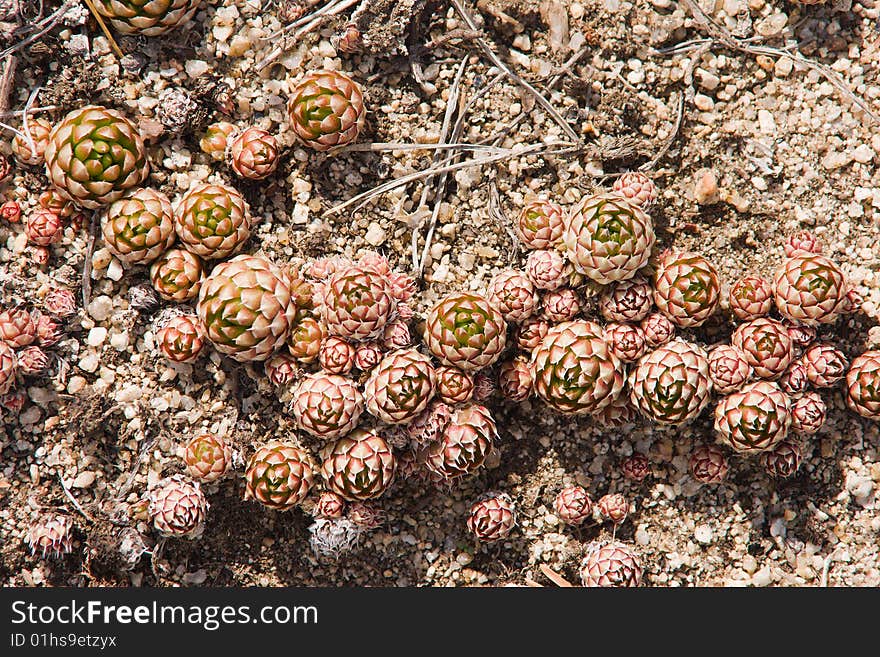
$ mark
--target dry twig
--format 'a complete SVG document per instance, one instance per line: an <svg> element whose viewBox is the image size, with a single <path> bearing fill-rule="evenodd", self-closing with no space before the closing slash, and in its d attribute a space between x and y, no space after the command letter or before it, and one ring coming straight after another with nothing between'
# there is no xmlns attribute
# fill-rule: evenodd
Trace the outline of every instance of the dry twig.
<svg viewBox="0 0 880 657"><path fill-rule="evenodd" d="M100 222L99 217L100 211L94 211L91 218L89 228L89 239L87 245L83 267L83 272L81 281L83 308L87 307L89 303L91 292L91 283L92 261Z"/></svg>
<svg viewBox="0 0 880 657"><path fill-rule="evenodd" d="M96 522L95 518L84 509L74 497L68 488L64 483L62 476L59 473L58 480L66 497L70 500L75 509L87 519L92 522Z"/></svg>
<svg viewBox="0 0 880 657"><path fill-rule="evenodd" d="M571 140L575 142L580 142L580 138L577 134L546 98L541 93L525 80L511 70L497 55L485 39L479 37L474 40L497 68L505 73L510 79L533 95L538 103L548 112ZM471 30L478 31L478 27L472 17L466 10L460 0L450 0L454 7Z"/></svg>

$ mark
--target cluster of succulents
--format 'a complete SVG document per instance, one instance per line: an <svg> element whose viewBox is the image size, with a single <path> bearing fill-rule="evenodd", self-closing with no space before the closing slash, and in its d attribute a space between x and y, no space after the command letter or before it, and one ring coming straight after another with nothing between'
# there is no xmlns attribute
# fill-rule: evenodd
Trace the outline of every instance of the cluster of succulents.
<svg viewBox="0 0 880 657"><path fill-rule="evenodd" d="M174 202L147 184L151 165L135 123L113 109L91 104L72 111L53 125L39 118L11 144L16 160L29 167L43 164L51 185L25 223L26 236L44 257L82 210L103 210L101 234L107 250L126 267L148 267L151 287L168 306L153 335L157 351L170 363L193 364L207 348L264 372L301 434L255 446L244 468L244 498L281 513L300 506L314 517L309 540L319 556L340 556L384 520L379 500L400 480L451 486L489 466L500 437L489 399L495 395L518 404L533 398L564 415L588 416L594 423L614 429L642 417L659 425L682 425L713 408L715 440L695 447L688 460L693 478L702 483L721 483L729 471L728 453L755 456L772 477L792 477L801 462L800 440L821 430L826 410L820 391L844 383L848 407L866 418L880 421L880 351L868 351L851 361L831 343L817 338L817 329L859 309L858 295L812 233L794 234L785 245L786 257L771 279L750 275L731 284L726 303L738 324L727 342L703 346L690 331L707 323L722 307L723 288L715 267L703 255L688 251L654 252L656 237L650 211L659 194L653 182L640 172L621 175L611 189L585 195L569 208L544 197L527 197L514 227L527 255L522 267L501 270L483 288L446 293L415 318L415 281L376 252L279 264L260 254L242 253L255 225L243 193L227 182L200 182ZM142 502L155 530L163 537L198 538L210 506L206 496L233 468L233 447L227 438L205 433L191 438L182 449L183 474L174 474L153 485ZM355 142L365 126L364 94L359 84L345 73L319 69L293 84L287 106L290 132L298 144L323 153ZM44 349L59 340L62 319L77 311L71 295L62 290L46 295L44 312L12 307L0 310L0 394L8 398L19 377L40 374L50 363ZM275 173L282 155L278 138L261 128L222 121L209 125L199 143L204 152L238 178L260 182ZM199 8L200 0L97 0L97 10L121 33L155 36L183 24ZM590 544L579 569L584 586L640 585L643 567L630 547L613 542ZM609 521L616 529L628 517L630 502L621 494L607 494L594 503L582 486L568 486L553 501L557 517L570 526ZM472 504L465 525L479 542L504 540L516 525L514 500L505 492L488 492ZM28 539L33 551L59 554L70 550L70 519L59 515L36 525ZM639 483L651 473L647 456L633 453L623 464L625 478ZM350 25L337 41L342 50L358 48L360 34ZM13 200L0 207L0 218L20 222L21 209Z"/></svg>

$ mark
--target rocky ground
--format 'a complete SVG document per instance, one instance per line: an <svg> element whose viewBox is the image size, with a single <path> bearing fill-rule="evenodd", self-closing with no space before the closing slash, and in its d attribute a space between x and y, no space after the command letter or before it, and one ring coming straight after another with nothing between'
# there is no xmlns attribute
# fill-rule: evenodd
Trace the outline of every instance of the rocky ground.
<svg viewBox="0 0 880 657"><path fill-rule="evenodd" d="M88 101L113 106L135 119L147 140L152 166L151 183L174 199L195 180L231 181L244 193L259 224L246 248L277 260L378 249L402 270L412 270L411 240L422 250L435 204L440 204L415 314L451 289L481 289L499 268L523 264L511 224L529 191L543 191L567 205L626 170L646 169L662 190L654 216L660 246L696 249L712 261L728 284L748 272L769 275L782 259L782 239L799 228L813 229L865 299L862 311L821 330L851 357L880 342L880 47L880 7L875 0L841 0L813 6L776 0L639 1L485 0L464 3L476 30L446 1L371 0L328 17L305 34L276 35L293 15L294 0L208 0L189 25L163 38L117 38L126 57L121 62L83 5L73 7L59 24L21 51L8 106L20 110L39 86L34 106L51 121ZM612 433L586 421L557 416L535 401L517 406L492 402L502 436L498 464L447 492L400 482L382 501L388 520L339 561L316 558L307 544L309 517L298 510L279 514L242 500L242 478L226 479L208 491L211 508L202 539L158 542L142 522L150 551L131 567L118 553L128 511L150 483L180 468L177 450L197 429L228 434L244 458L262 441L292 435L293 422L259 366L240 366L213 353L195 366L170 366L154 351L152 314L130 308L128 289L147 280L144 267L124 270L98 240L90 257L88 216L82 227L68 226L45 267L36 266L20 225L0 224L0 273L4 299L40 303L52 283L70 287L80 299L84 264L91 257L89 303L68 323L51 376L26 380L27 404L18 412L4 410L0 462L0 582L9 585L492 585L551 584L539 566L548 566L573 583L586 543L610 535L607 526L571 530L553 515L553 499L562 485L579 482L596 498L609 491L625 493L633 508L616 536L637 548L649 586L880 585L878 562L880 449L877 425L846 410L840 386L825 393L829 420L806 444L803 464L793 479L774 481L751 459L732 459L731 476L721 485L700 485L687 472L690 447L713 437L709 409L688 426L664 429L644 422ZM458 169L447 177L417 180L338 211L334 207L379 185L429 167L436 153L426 150L350 149L329 158L293 144L284 104L290 84L304 71L321 67L347 71L364 85L369 112L359 143L438 143L450 96L456 104L449 141L489 144L513 151L495 163ZM270 130L285 147L279 171L264 182L243 184L199 150L203 125L221 118ZM471 501L489 488L508 492L519 509L518 526L508 540L477 547L463 522ZM23 540L36 512L64 508L76 522L74 551L59 561L30 556ZM29 212L47 184L41 169L18 166L2 191ZM184 88L198 103L180 127L162 120L163 93ZM620 462L635 450L650 456L652 474L638 485L622 477ZM336 39L354 11L365 40L360 53L340 53ZM728 338L733 324L723 311L691 336L709 345ZM482 43L514 74L531 83L555 114L492 63ZM44 17L61 4L46 0Z"/></svg>

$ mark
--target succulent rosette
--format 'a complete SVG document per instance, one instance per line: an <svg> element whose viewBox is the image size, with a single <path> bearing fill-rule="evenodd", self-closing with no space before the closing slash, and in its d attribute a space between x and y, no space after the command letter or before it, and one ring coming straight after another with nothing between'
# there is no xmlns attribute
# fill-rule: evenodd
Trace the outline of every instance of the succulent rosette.
<svg viewBox="0 0 880 657"><path fill-rule="evenodd" d="M175 230L184 248L205 259L223 259L236 252L250 236L252 219L245 200L235 188L224 184L199 183L183 195L176 208L175 215Z"/></svg>
<svg viewBox="0 0 880 657"><path fill-rule="evenodd" d="M198 323L197 318L191 315L180 315L170 319L156 334L156 341L163 356L172 362L191 363L197 359L203 348L202 330Z"/></svg>
<svg viewBox="0 0 880 657"><path fill-rule="evenodd" d="M770 318L759 318L749 322L739 325L732 335L732 344L740 350L748 363L752 366L756 375L761 378L775 380L782 376L792 362L794 355L793 344L788 332L783 324Z"/></svg>
<svg viewBox="0 0 880 657"><path fill-rule="evenodd" d="M245 500L253 499L265 506L282 511L290 509L304 500L312 486L314 481L314 473L309 455L301 449L291 444L278 441L272 441L258 448L248 463L245 475Z"/></svg>
<svg viewBox="0 0 880 657"><path fill-rule="evenodd" d="M49 555L54 558L58 558L72 551L72 535L73 523L69 516L57 514L47 514L41 516L30 526L25 539L32 555L39 554L42 559Z"/></svg>
<svg viewBox="0 0 880 657"><path fill-rule="evenodd" d="M647 317L651 310L653 303L653 290L648 280L644 277L638 274L630 279L614 283L603 292L599 300L599 309L603 317L608 321L625 322L633 322L640 321Z"/></svg>
<svg viewBox="0 0 880 657"><path fill-rule="evenodd" d="M429 351L444 364L467 371L475 371L491 365L498 359L506 344L507 325L500 311L487 298L473 293L459 292L444 297L427 313L424 332L424 341Z"/></svg>
<svg viewBox="0 0 880 657"><path fill-rule="evenodd" d="M128 190L141 185L149 173L149 165L143 141L134 125L119 112L100 106L88 105L72 111L52 128L44 154L47 176L62 196L85 208L96 209L119 198Z"/></svg>
<svg viewBox="0 0 880 657"><path fill-rule="evenodd" d="M215 434L204 433L195 436L185 445L183 458L187 472L192 478L202 482L212 482L224 476L230 469L232 462L232 451L228 442L222 437Z"/></svg>
<svg viewBox="0 0 880 657"><path fill-rule="evenodd" d="M712 389L707 354L702 347L680 339L676 339L648 353L640 359L630 374L631 401L643 415L660 424L680 424L695 418L708 403Z"/></svg>
<svg viewBox="0 0 880 657"><path fill-rule="evenodd" d="M564 323L551 327L541 343L532 353L531 363L535 394L557 411L568 414L596 413L612 403L624 387L625 373L623 363L613 352L603 337L603 329L597 323L581 320Z"/></svg>
<svg viewBox="0 0 880 657"><path fill-rule="evenodd" d="M479 540L483 542L492 542L500 540L508 536L516 523L516 512L511 497L504 493L493 493L486 494L471 507L467 523L468 530Z"/></svg>
<svg viewBox="0 0 880 657"><path fill-rule="evenodd" d="M652 313L640 322L640 326L644 332L647 345L652 348L658 347L667 343L675 337L676 327L667 317L660 313Z"/></svg>
<svg viewBox="0 0 880 657"><path fill-rule="evenodd" d="M364 408L364 399L356 384L343 376L320 372L305 377L295 391L291 406L291 410L297 422L298 427L315 437L327 440L333 440L347 434L355 428Z"/></svg>
<svg viewBox="0 0 880 657"><path fill-rule="evenodd" d="M288 107L291 128L299 141L315 150L323 151L355 141L364 125L366 113L361 86L347 75L337 71L319 70L307 74L296 83L289 98Z"/></svg>
<svg viewBox="0 0 880 657"><path fill-rule="evenodd" d="M13 138L11 144L12 152L18 162L28 165L38 165L44 163L44 154L53 125L46 118L32 118L28 122L28 131L30 135L30 141L17 134ZM24 126L22 125L21 133L24 133Z"/></svg>
<svg viewBox="0 0 880 657"><path fill-rule="evenodd" d="M556 290L568 282L570 271L570 266L559 251L549 249L529 252L526 263L526 274L538 290Z"/></svg>
<svg viewBox="0 0 880 657"><path fill-rule="evenodd" d="M197 312L208 338L220 352L242 362L265 360L287 340L297 308L290 297L289 283L286 277L273 263L259 256L241 255L216 266L202 284L198 297Z"/></svg>
<svg viewBox="0 0 880 657"><path fill-rule="evenodd" d="M716 311L720 298L720 284L717 272L712 264L701 255L689 252L668 254L659 261L654 278L654 301L659 311L677 326L683 328L695 327L701 325Z"/></svg>
<svg viewBox="0 0 880 657"><path fill-rule="evenodd" d="M814 392L807 392L794 399L791 409L792 422L791 426L792 430L798 433L809 435L816 434L826 421L827 408L825 402L819 394Z"/></svg>
<svg viewBox="0 0 880 657"><path fill-rule="evenodd" d="M738 280L730 287L728 299L731 310L738 319L746 321L765 316L769 313L773 306L773 288L765 279L757 276L747 276Z"/></svg>
<svg viewBox="0 0 880 657"><path fill-rule="evenodd" d="M579 525L592 517L593 504L587 490L577 484L563 488L554 499L554 507L555 515L567 525Z"/></svg>
<svg viewBox="0 0 880 657"><path fill-rule="evenodd" d="M715 409L715 429L724 443L739 453L758 453L772 448L786 437L788 430L791 425L791 399L776 384L768 381L756 381L743 386L740 390L721 399Z"/></svg>
<svg viewBox="0 0 880 657"><path fill-rule="evenodd" d="M761 453L759 457L760 462L767 473L776 478L788 478L794 475L800 467L802 456L800 446L795 442L786 440L781 442L771 449Z"/></svg>
<svg viewBox="0 0 880 657"><path fill-rule="evenodd" d="M164 299L170 301L185 301L196 297L200 289L204 272L204 264L200 257L184 249L171 248L160 255L150 266L150 278L153 288Z"/></svg>
<svg viewBox="0 0 880 657"><path fill-rule="evenodd" d="M353 344L337 336L328 336L321 344L318 356L318 362L322 369L330 373L337 374L347 374L353 369L356 351Z"/></svg>
<svg viewBox="0 0 880 657"><path fill-rule="evenodd" d="M291 355L302 364L309 364L318 359L326 336L326 329L321 319L305 316L298 319L292 329L288 339L288 345Z"/></svg>
<svg viewBox="0 0 880 657"><path fill-rule="evenodd" d="M364 393L367 410L375 417L389 424L399 424L409 422L424 410L435 393L437 381L436 373L429 358L411 347L387 354L374 369L365 385Z"/></svg>
<svg viewBox="0 0 880 657"><path fill-rule="evenodd" d="M853 359L846 376L846 403L849 408L864 417L874 420L880 420L880 351L869 350Z"/></svg>
<svg viewBox="0 0 880 657"><path fill-rule="evenodd" d="M729 471L729 463L724 451L715 445L700 445L692 450L688 462L690 471L695 480L705 484L720 483L725 480Z"/></svg>
<svg viewBox="0 0 880 657"><path fill-rule="evenodd" d="M613 353L621 360L625 362L635 362L645 353L646 345L644 332L638 325L613 322L605 326L604 338Z"/></svg>
<svg viewBox="0 0 880 657"><path fill-rule="evenodd" d="M845 275L835 263L823 255L798 251L778 268L774 277L774 298L779 312L788 320L810 326L834 322L840 314L846 310L848 286Z"/></svg>
<svg viewBox="0 0 880 657"><path fill-rule="evenodd" d="M498 376L498 387L503 397L511 401L518 402L526 400L532 392L533 382L533 376L528 362L522 356L501 363Z"/></svg>
<svg viewBox="0 0 880 657"><path fill-rule="evenodd" d="M649 208L656 202L658 195L658 191L656 185L645 173L637 172L627 172L616 179L612 187L613 191L627 199L630 203L645 209Z"/></svg>
<svg viewBox="0 0 880 657"><path fill-rule="evenodd" d="M37 337L36 328L32 314L23 307L13 307L0 311L0 340L15 348L23 347L33 343Z"/></svg>
<svg viewBox="0 0 880 657"><path fill-rule="evenodd" d="M585 197L571 209L567 217L563 240L566 255L576 271L601 284L606 284L632 278L638 270L647 264L655 242L653 224L649 216L640 208L618 194L601 194Z"/></svg>
<svg viewBox="0 0 880 657"><path fill-rule="evenodd" d="M552 248L560 243L564 227L564 215L562 207L556 203L545 199L533 198L526 202L518 218L515 228L519 239L526 248L534 250L540 250Z"/></svg>
<svg viewBox="0 0 880 657"><path fill-rule="evenodd" d="M498 437L496 424L488 409L478 404L473 404L453 410L439 438L429 445L424 455L425 464L429 470L444 479L453 479L472 474L483 466L487 457Z"/></svg>
<svg viewBox="0 0 880 657"><path fill-rule="evenodd" d="M321 453L323 461L321 473L325 483L329 489L349 501L366 500L378 497L386 491L393 481L396 468L396 460L388 443L376 433L361 429L356 429L348 435L326 446Z"/></svg>
<svg viewBox="0 0 880 657"><path fill-rule="evenodd" d="M108 20L115 30L122 34L133 34L147 36L159 36L189 20L200 6L201 0L95 0L95 6L99 14Z"/></svg>
<svg viewBox="0 0 880 657"><path fill-rule="evenodd" d="M205 518L209 505L199 484L181 475L174 475L159 482L150 492L148 509L154 527L161 535L170 537L197 538L203 530Z"/></svg>
<svg viewBox="0 0 880 657"><path fill-rule="evenodd" d="M230 140L238 130L234 124L225 121L221 121L212 124L207 127L204 134L199 143L201 150L207 154L214 160L223 160L227 151Z"/></svg>
<svg viewBox="0 0 880 657"><path fill-rule="evenodd" d="M807 378L812 385L818 388L831 387L844 378L848 367L848 362L845 355L831 344L822 342L815 344L806 350L801 359L805 367Z"/></svg>
<svg viewBox="0 0 880 657"><path fill-rule="evenodd" d="M486 297L499 310L506 321L514 323L519 323L531 316L535 310L537 299L533 284L524 273L516 270L509 269L496 274L490 282L487 292Z"/></svg>
<svg viewBox="0 0 880 657"><path fill-rule="evenodd" d="M278 145L276 139L267 131L251 126L240 132L228 145L228 156L231 168L239 176L253 180L261 180L272 174L277 167L279 159Z"/></svg>
<svg viewBox="0 0 880 657"><path fill-rule="evenodd" d="M731 345L719 345L708 352L709 375L715 392L722 395L731 393L739 388L753 376L753 370L742 351Z"/></svg>
<svg viewBox="0 0 880 657"><path fill-rule="evenodd" d="M550 326L549 322L543 319L531 318L516 328L516 343L520 350L531 353L541 342L549 330Z"/></svg>
<svg viewBox="0 0 880 657"><path fill-rule="evenodd" d="M392 295L388 277L374 267L356 265L338 269L330 275L324 290L321 308L325 325L330 335L336 335L350 340L365 341L382 337L384 327L393 319L396 308L396 301Z"/></svg>
<svg viewBox="0 0 880 657"><path fill-rule="evenodd" d="M5 395L13 388L18 370L18 360L15 352L5 341L0 341L0 395Z"/></svg>
<svg viewBox="0 0 880 657"><path fill-rule="evenodd" d="M152 262L174 243L175 235L172 206L167 196L151 188L139 188L127 194L109 205L102 224L102 232L106 246L123 264L130 265Z"/></svg>
<svg viewBox="0 0 880 657"><path fill-rule="evenodd" d="M472 376L466 372L457 368L446 366L440 366L435 369L437 380L437 394L444 403L453 404L465 403L471 400L474 390L474 381Z"/></svg>
<svg viewBox="0 0 880 657"><path fill-rule="evenodd" d="M586 555L580 565L579 571L583 587L640 587L643 571L639 559L631 548L621 543L613 542L605 544L594 542L588 546Z"/></svg>

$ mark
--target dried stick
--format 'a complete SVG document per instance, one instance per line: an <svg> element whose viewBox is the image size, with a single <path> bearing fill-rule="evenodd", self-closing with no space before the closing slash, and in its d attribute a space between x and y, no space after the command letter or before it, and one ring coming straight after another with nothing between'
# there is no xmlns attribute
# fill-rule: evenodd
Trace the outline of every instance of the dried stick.
<svg viewBox="0 0 880 657"><path fill-rule="evenodd" d="M29 29L36 29L38 31L19 42L11 46L0 52L0 57L4 57L11 53L15 52L28 45L50 31L61 19L70 8L78 4L79 0L68 0L52 14L38 22L26 27Z"/></svg>
<svg viewBox="0 0 880 657"><path fill-rule="evenodd" d="M557 586L566 588L574 586L572 584L545 564L541 564L539 568L544 575Z"/></svg>
<svg viewBox="0 0 880 657"><path fill-rule="evenodd" d="M497 55L483 38L479 37L474 40L497 68L505 73L510 79L533 95L538 103L548 112L573 142L580 142L580 138L577 134L546 98L541 93L525 80L512 71ZM472 17L465 9L459 0L451 0L452 4L471 30L479 30Z"/></svg>
<svg viewBox="0 0 880 657"><path fill-rule="evenodd" d="M284 34L295 26L303 26L292 35L294 40L303 36L319 25L327 18L338 14L356 3L360 0L339 0L329 4L314 12L297 20L269 38L276 38ZM283 43L274 48L267 56L256 65L256 70L261 70L274 61L285 51Z"/></svg>
<svg viewBox="0 0 880 657"><path fill-rule="evenodd" d="M450 164L454 157L448 158L440 163L441 166L435 166L425 170L412 173L397 179L390 181L358 195L327 210L324 215L336 214L353 205L367 202L372 199L398 187L439 174L450 172L473 166L480 166L501 161L515 157L519 157L543 151L547 153L554 152L552 147L570 147L575 146L568 142L557 142L551 145L541 144L533 144L526 147L507 149L494 155L456 163Z"/></svg>
<svg viewBox="0 0 880 657"><path fill-rule="evenodd" d="M83 509L83 508L75 498L65 484L60 474L59 473L58 480L64 493L78 512L91 522L96 522L95 518Z"/></svg>
<svg viewBox="0 0 880 657"><path fill-rule="evenodd" d="M498 148L481 144L459 143L440 143L384 143L380 142L372 143L360 143L343 146L333 152L334 156L350 152L387 152L421 150L450 150L454 149L468 151L499 152Z"/></svg>
<svg viewBox="0 0 880 657"><path fill-rule="evenodd" d="M87 245L83 269L82 280L81 278L83 308L87 307L90 299L91 289L92 260L96 242L98 229L100 223L99 218L99 211L95 211L90 221L89 232L89 239Z"/></svg>
<svg viewBox="0 0 880 657"><path fill-rule="evenodd" d="M4 114L8 111L10 102L9 98L14 79L15 71L17 67L18 59L12 52L6 56L2 78L0 78L0 114Z"/></svg>
<svg viewBox="0 0 880 657"><path fill-rule="evenodd" d="M94 0L84 0L89 10L98 23L102 31L108 40L111 47L116 55L120 60L125 57L112 35L103 18L97 10L94 4Z"/></svg>
<svg viewBox="0 0 880 657"><path fill-rule="evenodd" d="M440 142L446 141L451 125L453 115L458 109L461 82L466 69L468 57L464 57L459 66L448 96L441 129ZM421 279L425 258L425 251L423 250L421 259L418 250L418 239L423 221L412 228L411 245L413 270L417 279ZM448 174L444 172L441 176L435 193L434 206L428 232L425 243L425 249L429 248L432 236L431 227L439 213ZM428 191L432 178L428 177L423 186L417 210L425 205ZM433 159L435 163L440 159L441 152L437 151Z"/></svg>

